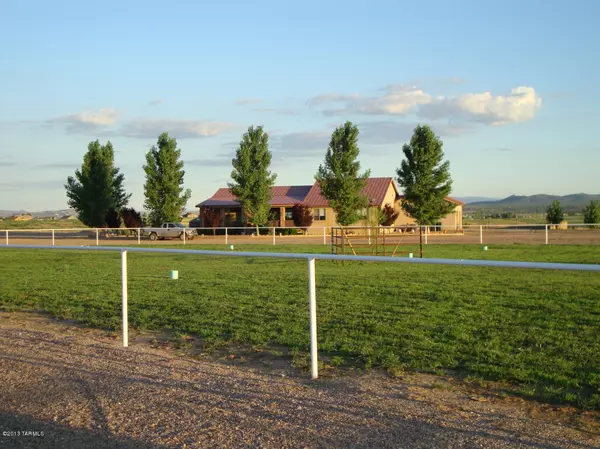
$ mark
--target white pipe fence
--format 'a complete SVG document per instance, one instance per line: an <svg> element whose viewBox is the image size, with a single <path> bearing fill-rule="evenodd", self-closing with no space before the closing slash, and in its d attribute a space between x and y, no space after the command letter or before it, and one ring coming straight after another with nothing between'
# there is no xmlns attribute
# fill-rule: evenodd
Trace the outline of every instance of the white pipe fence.
<svg viewBox="0 0 600 449"><path fill-rule="evenodd" d="M479 245L484 243L487 229L497 238L504 231L518 240L521 231L534 235L539 231L539 237L527 236L527 243L537 243L550 244L551 230L553 236L558 232L581 230L586 231L598 231L597 241L600 245L600 224L574 224L570 223L561 228L557 225L545 224L488 224L466 225L459 228L451 226L419 226L412 224L379 227L392 235L418 234L419 228L423 228L423 242L426 246L434 236L437 240L445 234L452 235L470 235L472 240L476 238L475 231L479 233ZM184 228L187 232L196 231L194 237L201 240L205 237L213 239L221 237L227 246L232 240L242 238L250 238L269 241L274 245L278 243L286 243L287 238L309 239L319 239L322 235L322 243L326 245L330 236L332 227L328 226L316 227L312 226L308 229L293 227L261 227L257 236L255 227ZM82 239L95 238L95 245L100 246L102 241L111 237L123 237L127 235L136 237L138 246L149 237L149 233L143 234L143 228L75 228L29 229L12 228L0 231L0 239L3 233L5 245L10 245L10 240L45 239L55 246L57 241L64 241L70 239ZM345 229L351 232L368 228L364 226L346 226ZM185 245L191 242L189 237L182 231L181 242ZM364 236L371 242L370 228ZM171 237L175 239L180 237Z"/></svg>
<svg viewBox="0 0 600 449"><path fill-rule="evenodd" d="M316 279L315 260L402 263L432 265L443 265L535 269L600 272L600 264L541 263L529 262L499 261L484 260L400 258L388 256L360 256L321 254L288 253L246 252L154 248L98 246L94 247L27 245L12 245L1 248L89 251L119 251L121 256L122 308L122 324L123 346L128 347L128 297L127 284L128 280L127 253L130 252L214 256L239 257L255 257L297 259L307 260L308 266L308 289L310 328L310 345L311 375L312 379L317 379L318 373Z"/></svg>

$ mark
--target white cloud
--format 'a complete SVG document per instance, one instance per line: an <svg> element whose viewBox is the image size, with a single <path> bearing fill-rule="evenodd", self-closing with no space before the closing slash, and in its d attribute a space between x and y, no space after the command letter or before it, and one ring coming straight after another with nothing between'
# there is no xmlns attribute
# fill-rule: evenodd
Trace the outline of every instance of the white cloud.
<svg viewBox="0 0 600 449"><path fill-rule="evenodd" d="M407 143L411 138L418 123L410 122L399 122L388 120L390 121L378 121L359 123L358 126L360 131L359 138L359 143L364 143L374 145L399 144ZM442 137L451 137L464 134L472 131L472 127L467 124L450 123L444 124L431 124L432 131Z"/></svg>
<svg viewBox="0 0 600 449"><path fill-rule="evenodd" d="M351 95L329 94L317 96L309 100L308 104L312 107L318 106L324 104L340 104L341 107L334 109L326 109L321 112L326 115L342 115L352 113L370 115L405 115L416 107L417 105L429 103L432 99L429 95L414 86L392 85L385 88L386 94L379 96L366 97L355 94Z"/></svg>
<svg viewBox="0 0 600 449"><path fill-rule="evenodd" d="M167 132L173 137L178 139L211 137L221 134L234 128L234 125L230 123L210 121L180 120L152 119L138 119L126 123L120 128L105 134L134 138L156 138L163 132Z"/></svg>
<svg viewBox="0 0 600 449"><path fill-rule="evenodd" d="M296 132L273 136L271 140L274 151L273 156L276 161L285 159L290 160L318 159L324 156L331 137L331 133L326 131L319 131L315 132Z"/></svg>
<svg viewBox="0 0 600 449"><path fill-rule="evenodd" d="M467 93L452 97L444 96L434 97L415 86L397 85L389 85L382 89L384 93L378 96L367 97L356 94L347 95L341 94L326 94L313 97L308 101L308 105L313 108L321 107L323 114L328 116L353 114L363 115L403 116L414 111L419 116L434 120L445 119L469 122L478 122L494 126L527 121L533 119L537 111L542 106L542 100L533 87L522 86L511 89L510 94L494 96L491 92L475 93ZM337 108L323 107L337 105ZM462 80L455 79L456 84Z"/></svg>
<svg viewBox="0 0 600 449"><path fill-rule="evenodd" d="M510 94L493 96L490 92L464 94L454 97L438 97L429 104L422 106L419 111L419 115L431 119L453 118L484 123L495 126L527 121L533 119L537 111L542 106L542 100L533 87L522 87L512 88Z"/></svg>
<svg viewBox="0 0 600 449"><path fill-rule="evenodd" d="M262 102L262 99L256 98L242 98L235 101L237 105L258 104Z"/></svg>
<svg viewBox="0 0 600 449"><path fill-rule="evenodd" d="M86 111L67 115L48 120L47 123L58 123L65 124L68 133L79 133L102 127L111 126L117 121L119 114L117 110L112 108L103 108L96 111Z"/></svg>
<svg viewBox="0 0 600 449"><path fill-rule="evenodd" d="M136 138L155 138L165 131L177 138L195 138L216 136L234 128L233 124L224 122L193 120L150 119L142 118L124 122L118 127L114 127L120 114L114 109L109 108L91 112L84 112L63 116L45 121L49 124L64 124L68 133L89 134L97 136L118 136Z"/></svg>
<svg viewBox="0 0 600 449"><path fill-rule="evenodd" d="M294 116L296 115L300 115L299 111L293 108L255 108L254 111L258 112L271 113L281 115L290 115Z"/></svg>
<svg viewBox="0 0 600 449"><path fill-rule="evenodd" d="M165 100L163 99L156 99L151 101L147 104L150 106L158 106L165 103Z"/></svg>

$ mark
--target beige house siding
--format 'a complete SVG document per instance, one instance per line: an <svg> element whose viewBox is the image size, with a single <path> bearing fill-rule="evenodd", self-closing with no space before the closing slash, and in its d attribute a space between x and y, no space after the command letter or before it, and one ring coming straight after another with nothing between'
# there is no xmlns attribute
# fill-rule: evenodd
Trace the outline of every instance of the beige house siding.
<svg viewBox="0 0 600 449"><path fill-rule="evenodd" d="M457 204L453 212L444 217L440 220L443 229L449 230L462 229L462 205ZM415 225L415 220L405 214L401 207L401 201L396 201L396 210L400 213L394 224L396 226Z"/></svg>
<svg viewBox="0 0 600 449"><path fill-rule="evenodd" d="M313 217L315 209L325 209L325 220L315 220L314 217L311 226L307 230L307 234L314 235L323 235L323 227L328 227L337 226L336 217L335 211L329 207L313 208ZM326 229L326 233L330 234L330 229Z"/></svg>

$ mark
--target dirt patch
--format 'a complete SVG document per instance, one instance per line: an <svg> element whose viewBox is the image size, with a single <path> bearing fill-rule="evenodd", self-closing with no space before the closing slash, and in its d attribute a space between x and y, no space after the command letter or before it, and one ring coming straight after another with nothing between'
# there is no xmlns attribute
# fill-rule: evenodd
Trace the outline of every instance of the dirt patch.
<svg viewBox="0 0 600 449"><path fill-rule="evenodd" d="M521 447L566 448L600 447L598 414L503 397L441 377L411 374L397 378L375 371L366 374L325 371L322 378L312 382L304 371L288 363L272 366L228 360L222 353L205 351L192 357L183 354L187 337L132 333L131 347L122 349L119 335L83 327L28 313L0 313L0 447L130 447L151 448L174 447L465 447Z"/></svg>

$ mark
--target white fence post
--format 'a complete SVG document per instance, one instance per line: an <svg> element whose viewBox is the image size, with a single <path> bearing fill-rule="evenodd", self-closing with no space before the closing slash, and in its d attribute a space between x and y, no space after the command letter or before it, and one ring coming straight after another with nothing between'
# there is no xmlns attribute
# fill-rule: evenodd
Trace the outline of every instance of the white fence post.
<svg viewBox="0 0 600 449"><path fill-rule="evenodd" d="M122 331L123 347L128 347L128 301L127 278L127 253L126 249L121 251L122 285Z"/></svg>
<svg viewBox="0 0 600 449"><path fill-rule="evenodd" d="M185 228L184 227L183 234L183 244L186 245L186 233L187 233Z"/></svg>
<svg viewBox="0 0 600 449"><path fill-rule="evenodd" d="M6 244L8 247L9 243L9 232L7 229L5 232L5 238Z"/></svg>
<svg viewBox="0 0 600 449"><path fill-rule="evenodd" d="M137 235L138 245L141 244L141 230L139 227L137 230Z"/></svg>
<svg viewBox="0 0 600 449"><path fill-rule="evenodd" d="M480 244L483 244L483 238L482 225L480 225Z"/></svg>
<svg viewBox="0 0 600 449"><path fill-rule="evenodd" d="M55 231L56 230L52 229L52 246L55 246Z"/></svg>
<svg viewBox="0 0 600 449"><path fill-rule="evenodd" d="M425 242L424 242L426 246L428 243L428 226L425 226Z"/></svg>
<svg viewBox="0 0 600 449"><path fill-rule="evenodd" d="M226 246L228 242L228 231L226 227L225 229L225 242Z"/></svg>
<svg viewBox="0 0 600 449"><path fill-rule="evenodd" d="M317 340L317 330L316 307L316 287L315 264L315 259L311 257L308 261L309 306L310 322L310 331L311 375L312 379L316 379L318 376L318 363Z"/></svg>
<svg viewBox="0 0 600 449"><path fill-rule="evenodd" d="M368 245L371 245L371 236L370 229L368 226L367 230L368 236Z"/></svg>
<svg viewBox="0 0 600 449"><path fill-rule="evenodd" d="M548 226L546 223L545 228L545 244L548 245Z"/></svg>
<svg viewBox="0 0 600 449"><path fill-rule="evenodd" d="M275 245L276 244L275 237L276 228L272 228L273 236L273 245Z"/></svg>
<svg viewBox="0 0 600 449"><path fill-rule="evenodd" d="M326 242L326 228L324 225L323 230L323 243L325 246Z"/></svg>
<svg viewBox="0 0 600 449"><path fill-rule="evenodd" d="M100 229L96 228L96 246L99 246L99 230Z"/></svg>

